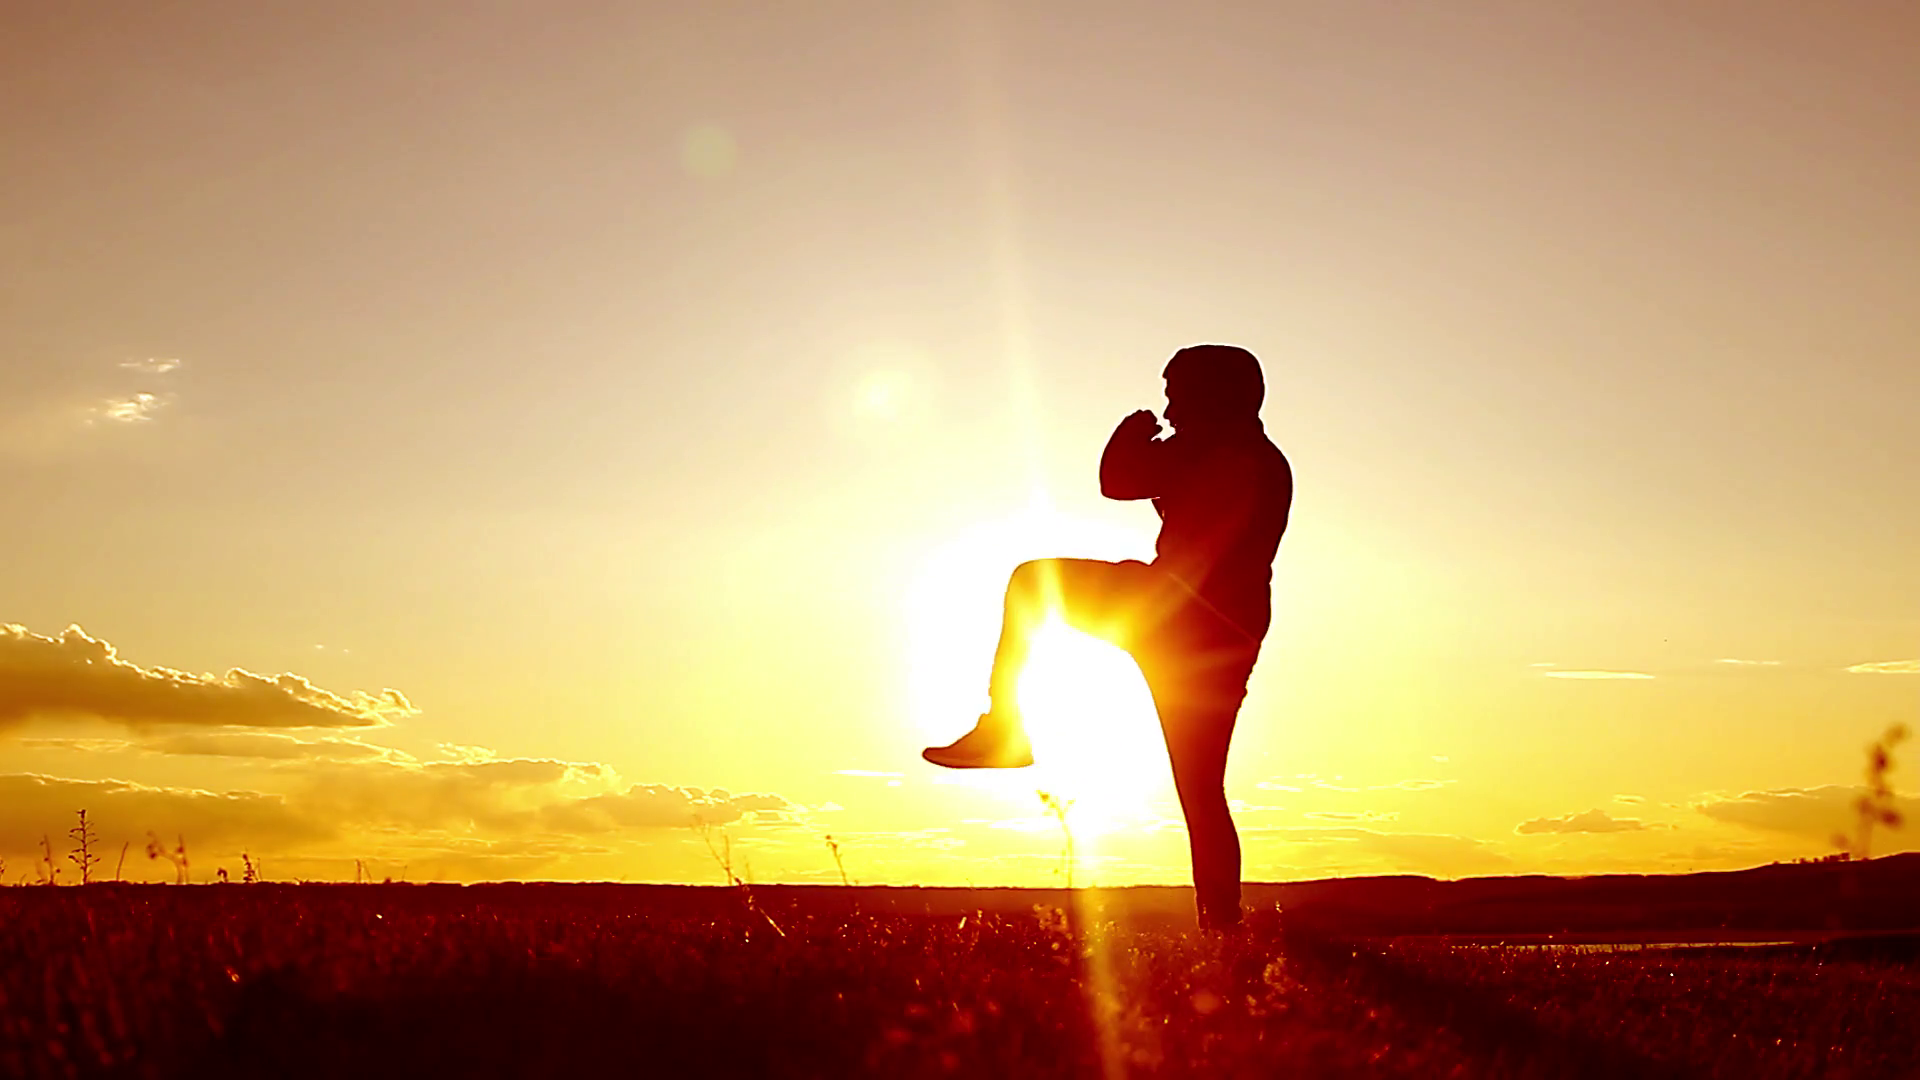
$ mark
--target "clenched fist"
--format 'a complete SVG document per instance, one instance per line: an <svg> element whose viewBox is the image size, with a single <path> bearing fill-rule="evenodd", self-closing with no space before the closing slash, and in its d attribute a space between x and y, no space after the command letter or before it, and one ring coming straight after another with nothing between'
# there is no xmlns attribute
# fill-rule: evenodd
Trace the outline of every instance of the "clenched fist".
<svg viewBox="0 0 1920 1080"><path fill-rule="evenodd" d="M1142 409L1129 414L1120 423L1116 429L1115 436L1121 438L1143 442L1149 441L1158 435L1162 429L1160 422L1153 411Z"/></svg>

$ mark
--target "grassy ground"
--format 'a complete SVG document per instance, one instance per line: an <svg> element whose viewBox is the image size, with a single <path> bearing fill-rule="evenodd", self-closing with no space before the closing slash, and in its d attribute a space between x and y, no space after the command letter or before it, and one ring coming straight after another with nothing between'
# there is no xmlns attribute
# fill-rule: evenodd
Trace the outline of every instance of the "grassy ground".
<svg viewBox="0 0 1920 1080"><path fill-rule="evenodd" d="M1292 929L1269 911L1235 939L1204 938L1167 921L1071 919L1048 907L931 915L850 911L842 898L750 904L741 890L262 885L0 890L0 1075L537 1075L989 1075L1424 1076L1920 1076L1920 1045L1905 1024L1920 1003L1920 969L1894 959L1790 951L1625 953L1491 950L1340 940Z"/></svg>

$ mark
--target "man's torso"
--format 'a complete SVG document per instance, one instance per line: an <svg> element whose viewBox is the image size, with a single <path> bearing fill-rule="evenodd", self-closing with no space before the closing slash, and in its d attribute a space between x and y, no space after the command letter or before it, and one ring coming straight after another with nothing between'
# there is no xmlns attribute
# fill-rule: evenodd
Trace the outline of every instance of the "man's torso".
<svg viewBox="0 0 1920 1080"><path fill-rule="evenodd" d="M1248 435L1224 440L1183 444L1179 435L1165 442L1174 466L1165 493L1153 501L1162 520L1154 564L1193 588L1199 597L1256 639L1263 638L1271 619L1271 572L1277 549L1287 525L1294 490L1290 465L1282 452L1258 430Z"/></svg>

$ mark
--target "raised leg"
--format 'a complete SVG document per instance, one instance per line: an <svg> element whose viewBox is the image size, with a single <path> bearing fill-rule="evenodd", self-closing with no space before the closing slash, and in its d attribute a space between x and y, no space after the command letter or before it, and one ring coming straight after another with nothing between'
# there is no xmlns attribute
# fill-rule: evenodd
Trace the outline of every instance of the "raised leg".
<svg viewBox="0 0 1920 1080"><path fill-rule="evenodd" d="M1022 563L1012 572L1006 592L1001 634L989 679L990 714L1018 722L1017 683L1028 657L1032 634L1050 614L1059 617L1066 625L1123 648L1148 633L1188 594L1168 576L1141 562L1111 562L1082 559L1045 559Z"/></svg>
<svg viewBox="0 0 1920 1080"><path fill-rule="evenodd" d="M929 747L922 756L932 763L953 768L1016 767L1032 763L1018 708L1017 682L1030 654L1032 635L1050 614L1056 614L1068 625L1124 647L1140 625L1168 603L1168 579L1143 563L1050 558L1022 563L1011 574L1005 596L1002 627L989 678L989 708L970 732L946 747Z"/></svg>

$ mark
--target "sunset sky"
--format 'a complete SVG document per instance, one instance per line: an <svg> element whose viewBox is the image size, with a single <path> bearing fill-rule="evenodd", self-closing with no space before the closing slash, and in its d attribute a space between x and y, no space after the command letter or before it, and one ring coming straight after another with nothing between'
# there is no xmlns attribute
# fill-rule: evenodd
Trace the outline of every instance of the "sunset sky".
<svg viewBox="0 0 1920 1080"><path fill-rule="evenodd" d="M713 840L758 881L839 881L827 834L861 883L1056 884L1062 836L1035 791L1073 799L1080 882L1184 882L1187 847L1137 673L1105 646L1062 637L1035 659L1042 766L990 775L942 773L917 758L979 713L1001 586L1015 562L1044 555L1149 556L1152 510L1098 497L1099 446L1125 412L1160 407L1164 358L1198 340L1245 344L1267 367L1266 429L1293 461L1299 493L1275 571L1275 617L1228 768L1252 881L1377 872L1464 874L1727 868L1831 852L1875 736L1920 711L1920 7L1903 0L1312 2L436 2L5 4L0 57L0 847L12 883L84 806L129 879L171 878L145 842L184 836L196 881L257 855L270 878L528 878L719 882ZM1894 786L1915 793L1920 747L1906 745ZM1920 848L1912 827L1875 850Z"/></svg>

